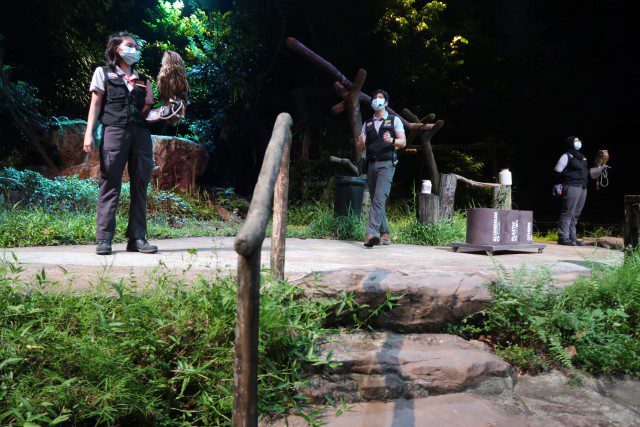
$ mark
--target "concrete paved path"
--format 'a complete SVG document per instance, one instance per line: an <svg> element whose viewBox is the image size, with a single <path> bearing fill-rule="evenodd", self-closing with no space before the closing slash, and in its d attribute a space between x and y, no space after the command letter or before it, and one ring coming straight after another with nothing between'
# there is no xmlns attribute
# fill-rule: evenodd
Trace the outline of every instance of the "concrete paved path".
<svg viewBox="0 0 640 427"><path fill-rule="evenodd" d="M315 271L357 268L374 269L386 268L410 274L448 274L469 273L490 274L495 272L495 262L509 269L523 266L528 270L535 271L546 267L557 277L569 280L579 274L588 273L590 262L613 264L621 262L622 252L593 247L566 247L549 244L543 253L528 252L496 254L492 257L477 253L454 253L450 248L395 244L368 249L363 247L361 242L312 239L291 239L287 240L285 269L288 277L294 279ZM160 266L179 271L187 270L192 274L224 273L236 270L237 256L233 248L233 237L197 237L152 241L160 247L159 254L149 255L125 252L125 243L114 245L115 253L110 256L99 256L94 253L95 245L33 247L0 249L1 256L10 257L10 253L14 253L23 267L25 275L33 274L44 268L49 278L59 279L72 273L78 278L95 279L96 272L109 271L116 275L140 272ZM266 238L262 250L262 264L268 269L270 240Z"/></svg>

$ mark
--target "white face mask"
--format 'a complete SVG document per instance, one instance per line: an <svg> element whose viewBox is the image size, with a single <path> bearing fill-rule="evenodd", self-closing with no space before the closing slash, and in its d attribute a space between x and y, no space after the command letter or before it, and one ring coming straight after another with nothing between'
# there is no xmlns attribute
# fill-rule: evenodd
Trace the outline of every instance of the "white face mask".
<svg viewBox="0 0 640 427"><path fill-rule="evenodd" d="M377 111L384 109L385 105L385 99L381 98L373 98L371 104L372 108Z"/></svg>
<svg viewBox="0 0 640 427"><path fill-rule="evenodd" d="M120 55L124 61L129 65L131 65L139 61L140 57L140 52L136 48L127 46L121 46L120 49L121 50Z"/></svg>
<svg viewBox="0 0 640 427"><path fill-rule="evenodd" d="M582 143L578 138L574 139L574 144L573 142L574 149L579 150L580 150L582 146Z"/></svg>

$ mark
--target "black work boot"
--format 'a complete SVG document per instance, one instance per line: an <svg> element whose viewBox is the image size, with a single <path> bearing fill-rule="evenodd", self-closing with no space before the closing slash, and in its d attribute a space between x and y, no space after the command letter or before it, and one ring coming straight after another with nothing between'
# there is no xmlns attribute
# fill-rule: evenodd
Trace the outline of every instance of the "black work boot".
<svg viewBox="0 0 640 427"><path fill-rule="evenodd" d="M98 239L98 244L96 248L96 254L101 255L111 255L112 253L112 244L111 240L107 239Z"/></svg>
<svg viewBox="0 0 640 427"><path fill-rule="evenodd" d="M558 245L569 246L575 246L575 242L569 239L567 239L559 238L558 243Z"/></svg>
<svg viewBox="0 0 640 427"><path fill-rule="evenodd" d="M139 252L149 254L158 252L158 247L154 245L149 244L145 239L129 239L127 245L126 250L130 252Z"/></svg>

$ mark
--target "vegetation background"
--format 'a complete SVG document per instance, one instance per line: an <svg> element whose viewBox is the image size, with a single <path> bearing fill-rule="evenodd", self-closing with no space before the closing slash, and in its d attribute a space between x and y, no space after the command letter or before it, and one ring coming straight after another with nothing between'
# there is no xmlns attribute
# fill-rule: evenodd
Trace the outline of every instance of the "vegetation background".
<svg viewBox="0 0 640 427"><path fill-rule="evenodd" d="M627 84L630 74L629 38L625 34L625 2L500 0L452 1L396 0L392 1L196 0L174 1L142 0L100 1L29 0L0 3L0 31L4 37L6 70L26 101L53 116L85 118L88 102L88 86L92 70L103 63L102 53L108 34L128 29L146 43L140 69L155 77L163 49L174 48L186 59L194 89L188 122L177 131L208 146L213 159L202 183L207 186L232 187L243 197L251 194L276 113L289 110L294 118L292 201L298 203L321 199L329 177L345 172L326 162L329 154L350 154L346 118L330 116L329 107L337 102L328 77L283 46L286 36L296 37L352 77L360 66L368 71L365 91L384 86L391 94L392 106L407 107L423 115L433 111L447 124L435 138L434 143L496 142L506 145L497 167L510 167L514 174L516 207L535 210L538 222L555 221L557 206L550 194L551 171L567 134L581 135L587 156L592 159L597 149L608 147L612 161L611 188L591 193L583 217L593 223L620 223L622 216L621 195L637 193L633 156L628 156L626 115L637 86ZM488 158L481 153L456 152L436 155L441 170L490 181L496 179ZM4 165L20 167L38 162L4 114L0 114L0 160ZM419 157L404 156L398 169L392 198L409 199L413 185L428 175ZM462 193L460 204L482 204L485 196ZM302 159L302 141L309 141L309 160Z"/></svg>

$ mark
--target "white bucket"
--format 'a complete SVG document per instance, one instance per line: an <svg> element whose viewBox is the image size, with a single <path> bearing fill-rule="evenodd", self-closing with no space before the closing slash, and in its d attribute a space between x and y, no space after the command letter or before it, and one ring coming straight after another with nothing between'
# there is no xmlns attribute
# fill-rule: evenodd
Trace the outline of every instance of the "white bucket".
<svg viewBox="0 0 640 427"><path fill-rule="evenodd" d="M432 184L430 180L423 180L422 183L421 193L428 194L430 194L432 191Z"/></svg>
<svg viewBox="0 0 640 427"><path fill-rule="evenodd" d="M502 169L499 174L499 184L506 186L511 186L512 184L512 173L508 170L510 169Z"/></svg>

